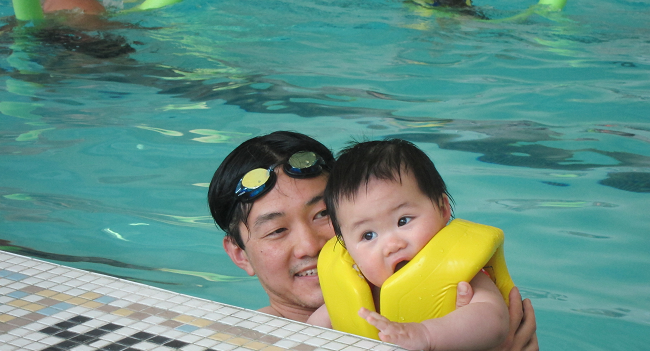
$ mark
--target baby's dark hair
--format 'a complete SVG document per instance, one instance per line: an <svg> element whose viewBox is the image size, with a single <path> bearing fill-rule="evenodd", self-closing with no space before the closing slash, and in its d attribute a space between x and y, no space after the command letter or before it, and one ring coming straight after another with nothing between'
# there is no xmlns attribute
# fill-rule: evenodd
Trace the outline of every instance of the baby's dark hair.
<svg viewBox="0 0 650 351"><path fill-rule="evenodd" d="M401 182L401 176L404 171L413 175L420 190L437 206L441 205L444 195L448 197L453 218L453 200L447 189L446 185L429 157L415 145L405 140L399 139L389 139L377 141L354 142L339 153L338 158L330 175L324 195L326 204L336 236L341 240L342 236L337 216L337 209L341 200L354 200L357 193L363 186L367 186L371 178Z"/></svg>

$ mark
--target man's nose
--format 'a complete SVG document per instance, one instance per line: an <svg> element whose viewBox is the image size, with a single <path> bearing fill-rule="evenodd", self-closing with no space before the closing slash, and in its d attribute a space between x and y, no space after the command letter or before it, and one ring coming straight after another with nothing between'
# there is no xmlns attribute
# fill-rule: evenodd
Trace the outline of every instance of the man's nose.
<svg viewBox="0 0 650 351"><path fill-rule="evenodd" d="M297 258L312 257L317 257L325 243L331 236L329 237L323 233L323 230L315 227L308 224L304 224L298 228L295 238L297 241L294 247L294 254Z"/></svg>

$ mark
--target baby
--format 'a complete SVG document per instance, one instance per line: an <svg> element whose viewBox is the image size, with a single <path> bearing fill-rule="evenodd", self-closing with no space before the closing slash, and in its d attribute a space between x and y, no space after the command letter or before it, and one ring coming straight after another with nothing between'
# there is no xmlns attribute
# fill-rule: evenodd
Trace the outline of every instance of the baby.
<svg viewBox="0 0 650 351"><path fill-rule="evenodd" d="M450 197L445 184L432 162L425 153L411 143L403 140L393 139L358 143L342 151L330 176L325 193L326 204L337 236L343 243L370 286L374 302L378 311L380 289L387 279L412 259L449 221L452 216ZM499 290L487 274L480 272L470 281L474 295L470 303L440 318L430 319L417 323L403 323L393 322L377 313L361 308L358 314L379 330L379 339L410 349L437 350L482 350L500 345L507 335L509 326L508 309ZM331 322L325 304L310 317L308 322L317 325L331 327Z"/></svg>

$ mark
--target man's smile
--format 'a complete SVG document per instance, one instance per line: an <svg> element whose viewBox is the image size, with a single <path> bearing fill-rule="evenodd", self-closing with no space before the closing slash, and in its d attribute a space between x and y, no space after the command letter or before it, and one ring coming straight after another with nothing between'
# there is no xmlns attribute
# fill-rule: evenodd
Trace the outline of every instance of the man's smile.
<svg viewBox="0 0 650 351"><path fill-rule="evenodd" d="M296 274L295 275L299 277L308 276L316 276L318 275L317 270L317 268L313 268L313 269L306 270L301 272L299 272Z"/></svg>

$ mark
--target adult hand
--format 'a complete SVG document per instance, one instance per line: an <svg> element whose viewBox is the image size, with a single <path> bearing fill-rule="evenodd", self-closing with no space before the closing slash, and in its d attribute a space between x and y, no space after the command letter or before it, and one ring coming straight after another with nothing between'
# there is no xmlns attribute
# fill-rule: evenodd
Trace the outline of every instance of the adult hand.
<svg viewBox="0 0 650 351"><path fill-rule="evenodd" d="M509 294L509 298L510 304L509 308L510 326L508 336L502 345L495 350L510 351L538 351L539 347L536 332L536 322L534 310L531 301L528 299L522 301L518 288L514 287ZM457 291L456 309L468 305L474 295L470 284L466 282L459 282Z"/></svg>
<svg viewBox="0 0 650 351"><path fill-rule="evenodd" d="M510 307L509 305L510 325L509 334L505 341L498 350L511 351L538 351L539 347L536 332L536 322L534 310L531 302L528 298L522 302L520 293L517 287L514 287L509 294Z"/></svg>

